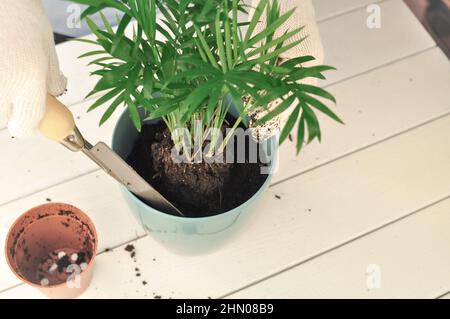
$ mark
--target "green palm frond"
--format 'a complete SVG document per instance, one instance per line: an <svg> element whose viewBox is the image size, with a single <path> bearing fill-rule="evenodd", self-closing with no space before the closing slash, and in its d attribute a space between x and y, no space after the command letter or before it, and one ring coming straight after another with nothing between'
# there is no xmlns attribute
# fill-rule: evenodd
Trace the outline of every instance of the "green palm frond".
<svg viewBox="0 0 450 319"><path fill-rule="evenodd" d="M328 91L318 87L299 83L310 78L324 79L324 73L335 69L329 66L319 65L304 68L303 63L314 61L313 56L301 56L278 63L280 58L289 50L300 44L304 39L297 40L302 27L286 31L283 35L276 37L277 30L284 25L293 14L295 9L280 15L278 0L261 0L251 20L242 22L237 20L240 12L247 13L249 7L241 0L71 0L77 3L89 5L83 15L96 38L85 42L100 47L87 53L81 57L95 57L91 64L100 68L92 74L101 77L89 96L101 92L105 93L93 103L91 110L110 103L99 124L103 124L121 104L125 104L137 129L142 128L137 109L144 108L148 118L163 118L172 132L177 128L190 128L194 119L200 119L206 131L212 125L222 126L232 99L238 112L238 122L246 123L250 113L260 108L266 108L268 113L256 122L258 126L286 112L290 112L287 122L280 135L280 144L297 128L297 152L301 151L303 144L322 139L316 111L338 122L343 122L323 101L337 102ZM115 8L123 14L114 29L102 14L103 25L97 25L88 16L99 13L106 8ZM267 18L267 25L261 32L256 32L259 21L264 14ZM280 99L284 100L273 109L268 110L267 106ZM129 24L133 24L133 34L128 34ZM242 103L242 96L248 97L249 104Z"/></svg>

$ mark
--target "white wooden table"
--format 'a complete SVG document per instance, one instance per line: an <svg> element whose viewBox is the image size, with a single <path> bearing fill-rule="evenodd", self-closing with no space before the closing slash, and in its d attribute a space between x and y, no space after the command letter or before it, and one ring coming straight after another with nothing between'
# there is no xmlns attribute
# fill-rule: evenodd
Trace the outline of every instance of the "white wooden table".
<svg viewBox="0 0 450 319"><path fill-rule="evenodd" d="M339 102L338 112L348 125L344 127L324 120L324 143L309 146L300 157L294 157L294 145L287 143L281 150L281 167L248 226L225 247L208 256L188 257L174 255L158 245L135 220L122 198L116 183L80 154L72 154L59 146L41 139L30 141L11 140L7 131L0 131L0 241L3 245L7 230L22 212L49 199L74 204L90 214L96 225L100 236L100 249L92 285L83 296L89 298L117 298L122 297L151 298L156 295L166 298L240 297L244 298L351 297L373 298L384 297L444 297L450 290L450 63L406 6L401 0L376 1L381 7L382 29L368 29L366 24L368 0L314 0L328 63L339 68L324 85L335 94ZM101 128L96 127L101 113L85 114L87 107L92 101L82 101L96 79L88 77L87 62L75 58L87 50L86 44L72 42L57 46L62 68L70 80L69 93L63 98L78 118L78 125L90 141L110 140L114 119ZM19 282L8 269L4 257L0 254L0 298L41 298L39 292ZM136 245L137 259L136 265L123 248L128 242ZM141 268L142 277L135 277L134 267Z"/></svg>

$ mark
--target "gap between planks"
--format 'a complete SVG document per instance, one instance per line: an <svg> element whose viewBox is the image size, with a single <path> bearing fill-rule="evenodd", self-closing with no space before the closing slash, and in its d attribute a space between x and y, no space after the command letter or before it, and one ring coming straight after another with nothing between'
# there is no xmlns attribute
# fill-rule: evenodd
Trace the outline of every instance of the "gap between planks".
<svg viewBox="0 0 450 319"><path fill-rule="evenodd" d="M271 184L271 186L278 185L284 182L319 168L363 150L379 144L402 134L410 132L410 131L438 120L450 114L450 112L447 112L424 122L422 122L414 126L380 140L374 142L363 146L352 151L331 159L331 160L321 163L306 170L278 181ZM426 53L427 52L437 48L436 46L427 48L414 53L407 56L376 67L353 76L351 76L325 86L323 88L331 88L346 82L352 79L383 69L400 62ZM95 169L89 171L64 180L57 183L51 184L45 187L12 199L5 202L0 203L0 207L21 199L34 195L47 189L71 182L71 181L102 169ZM77 106L90 100L88 98L87 100L73 104L72 107Z"/></svg>
<svg viewBox="0 0 450 319"><path fill-rule="evenodd" d="M379 65L373 68L343 78L327 85L324 86L328 88L336 85L344 83L354 78L368 74L372 72L383 68L389 65L394 64L397 62L402 61L415 56L436 48L436 46L433 41L434 45L421 50L409 55L405 55L401 57L387 63ZM358 7L355 7L342 13L335 15L331 18L325 19L328 21L335 19L349 13L358 11L365 6L360 4ZM20 198L26 197L33 193L38 192L50 187L56 186L58 182L55 184L49 184L42 188L35 189L32 193L23 194L19 197L14 198L7 201L9 203ZM379 1L379 3L386 3L386 5L393 2L385 0L386 1ZM89 100L79 102L71 105L75 106L90 100ZM402 7L405 10L409 10L406 6ZM69 181L68 177L65 181ZM96 97L91 97L92 100ZM74 176L73 179L74 179L78 176Z"/></svg>
<svg viewBox="0 0 450 319"><path fill-rule="evenodd" d="M252 283L230 293L225 294L220 297L226 297L232 294L245 289L263 281L273 277L293 268L311 261L325 254L349 244L372 233L373 233L407 218L418 213L437 205L442 202L450 199L450 195L446 195L432 202L422 206L420 208L412 210L412 211L404 215L386 222L379 226L371 229L353 237L337 245L332 246L332 248L324 250L320 252L315 254L311 257L306 258L301 261L297 262L292 265L285 268L281 271L275 272L256 281L253 281ZM147 234L140 237L142 239L147 237ZM10 288L1 291L6 291L14 288L15 286ZM124 244L116 246L121 248Z"/></svg>
<svg viewBox="0 0 450 319"><path fill-rule="evenodd" d="M148 233L144 235L138 236L132 239L120 244L110 247L108 247L109 251L113 251L114 250L132 243L142 239L148 237ZM22 282L7 288L0 290L0 295L5 292L19 287L24 285L26 284ZM97 252L96 258L97 258L103 254L106 253L106 249L102 251L98 253Z"/></svg>
<svg viewBox="0 0 450 319"><path fill-rule="evenodd" d="M450 291L448 291L446 292L442 294L441 294L434 299L449 299L450 297Z"/></svg>
<svg viewBox="0 0 450 319"><path fill-rule="evenodd" d="M307 171L311 171L343 158L360 151L361 150L365 149L400 135L419 127L425 125L441 118L447 115L448 113L421 124L415 126L402 132L389 137L366 146L362 148L339 157L325 163L317 166ZM352 78L368 73L386 66L408 58L408 57L417 55L434 48L430 48L417 52L409 56L403 57L391 62L363 72L359 74L346 78L327 86L327 87L331 87L336 84L344 82ZM286 179L282 181L277 182L276 185L305 173L305 171L296 175ZM45 188L46 189L51 187L69 182L71 180L67 180ZM76 176L72 179L75 179L79 177L90 173L86 173L79 176ZM87 100L75 103L72 105L77 105L81 103ZM22 198L32 195L30 194L19 197ZM37 193L43 190L32 192L32 194ZM353 9L349 12L359 10L357 9ZM330 20L333 18L325 19L322 21ZM332 17L335 18L343 14ZM348 13L349 11L345 12Z"/></svg>
<svg viewBox="0 0 450 319"><path fill-rule="evenodd" d="M273 183L269 187L276 186L283 183L296 178L305 174L313 171L350 156L371 148L385 142L406 134L420 128L442 119L450 115L450 111L448 111L431 119L411 127L382 139L366 145L355 150L334 158L330 160L298 173Z"/></svg>
<svg viewBox="0 0 450 319"><path fill-rule="evenodd" d="M260 279L256 280L251 283L222 296L218 299L224 298L258 284L266 280L276 276L322 256L330 252L345 246L359 239L407 218L428 208L436 205L450 198L450 195L449 195L413 211L408 214L395 219L346 241L316 254L304 260L282 269L282 270L275 272ZM327 162L304 171L291 177L272 184L268 187L273 187L318 169L329 164L336 162L352 155L380 144L387 141L406 134L414 130L440 120L446 117L450 116L450 111L445 114L437 117L433 119L420 124L394 135L381 140L339 157L333 159ZM123 243L111 247L111 250L116 249L132 242L148 237L148 233L141 236L137 236ZM4 292L15 288L23 284L19 284L0 290L0 294ZM97 169L81 175L76 178L79 178L99 171L102 169ZM49 187L49 188L58 186L69 183L72 180L68 180ZM21 198L22 199L40 192L42 191L38 191ZM0 207L10 203L11 202L0 204ZM97 255L100 255L106 251L102 251Z"/></svg>
<svg viewBox="0 0 450 319"><path fill-rule="evenodd" d="M370 5L377 4L379 5L390 0L377 0L373 1L368 1L359 5L358 5L353 8L345 10L341 12L335 13L328 16L326 16L322 18L317 18L316 21L318 24L331 20L335 19L340 17L360 10ZM316 9L316 16L318 16L317 11ZM313 0L313 4L315 1ZM331 0L326 0L329 1Z"/></svg>
<svg viewBox="0 0 450 319"><path fill-rule="evenodd" d="M320 18L316 19L317 24L320 24L335 19L362 9L368 5L371 4L380 4L389 0L377 0L370 3L365 3L352 8L346 9L341 12L333 14L330 15L323 18ZM75 106L81 103L95 99L104 94L100 92L94 95L89 97L90 98L77 99L67 105L68 107ZM66 44L70 41L66 41L56 46L61 46ZM81 38L88 38L92 37L92 34L89 35ZM4 129L0 129L0 132L5 129L3 128ZM317 9L316 11L316 17L317 15Z"/></svg>
<svg viewBox="0 0 450 319"><path fill-rule="evenodd" d="M326 89L334 87L336 85L341 84L353 79L373 72L390 66L402 61L421 55L425 53L434 49L439 48L435 45L420 50L411 54L400 57L388 62L366 70L347 77L345 77L329 84L323 85L323 88L327 88Z"/></svg>
<svg viewBox="0 0 450 319"><path fill-rule="evenodd" d="M444 197L424 206L409 213L405 215L390 221L380 226L374 228L366 232L356 236L348 240L330 248L322 251L308 258L286 267L278 271L263 277L224 295L220 296L219 299L223 299L242 291L246 290L246 289L257 285L265 281L275 277L281 274L301 266L305 264L323 256L333 251L337 250L346 246L362 238L395 224L412 216L420 213L432 207L436 206L445 201L450 200L450 194ZM445 293L435 298L437 299L447 294L446 293Z"/></svg>

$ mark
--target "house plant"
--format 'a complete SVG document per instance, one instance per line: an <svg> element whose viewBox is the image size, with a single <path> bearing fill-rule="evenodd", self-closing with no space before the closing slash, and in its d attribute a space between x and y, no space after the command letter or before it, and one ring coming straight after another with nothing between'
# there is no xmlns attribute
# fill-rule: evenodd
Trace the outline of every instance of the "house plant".
<svg viewBox="0 0 450 319"><path fill-rule="evenodd" d="M130 162L136 170L185 213L186 218L170 216L153 210L128 193L127 198L148 230L163 233L180 233L199 234L198 227L206 225L207 221L225 218L224 228L235 222L242 212L242 206L253 200L269 184L269 174L261 174L261 170L274 164L267 160L267 146L274 138L265 141L256 161L250 161L252 139L245 139L246 150L243 162L236 163L237 155L225 156L229 151L236 151L234 140L239 129L260 127L284 113L289 113L288 120L278 136L281 145L295 129L298 154L304 145L322 137L316 112L321 112L338 122L342 121L321 101L325 100L336 101L331 94L318 87L300 83L307 78L324 78L323 73L334 68L322 65L306 67L301 65L314 60L313 56L302 56L282 61L280 55L302 42L289 40L300 32L301 28L287 32L279 38L274 37L276 30L286 22L296 9L281 15L277 0L261 0L250 22L238 22L238 13L247 11L248 7L242 0L72 0L89 6L83 14L96 37L95 41L83 40L100 47L81 56L95 57L90 63L100 67L92 74L101 77L88 97L100 92L105 93L93 103L89 110L108 104L99 124L106 122L121 103L127 107L128 115L122 117L115 131L113 148ZM97 25L88 17L108 7L116 8L124 14L118 20L118 28L114 30L105 18L103 27ZM267 26L262 32L254 32L263 13L267 16ZM133 35L127 36L125 30L132 23Z"/></svg>

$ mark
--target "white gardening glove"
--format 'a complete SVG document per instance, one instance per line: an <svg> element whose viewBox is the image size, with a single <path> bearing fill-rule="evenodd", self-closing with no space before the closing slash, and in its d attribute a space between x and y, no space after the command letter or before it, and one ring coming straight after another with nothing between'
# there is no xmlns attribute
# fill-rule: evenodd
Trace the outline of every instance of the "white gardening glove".
<svg viewBox="0 0 450 319"><path fill-rule="evenodd" d="M0 0L0 128L7 126L12 136L19 137L26 137L34 134L45 112L47 94L58 96L65 92L67 80L60 72L51 26L45 14L40 0Z"/></svg>
<svg viewBox="0 0 450 319"><path fill-rule="evenodd" d="M315 16L315 11L311 0L279 0L280 10L281 15L296 7L296 10L287 22L276 31L275 38L282 36L287 30L291 31L303 26L303 30L297 35L289 39L285 44L289 44L307 36L307 38L297 46L284 53L281 57L283 59L292 59L300 56L311 55L317 59L308 63L302 65L307 66L318 65L323 64L324 52ZM262 141L270 137L278 131L281 130L288 119L291 112L288 110L276 118L259 127L252 128L252 135L258 140ZM261 20L255 29L254 34L262 32L266 27L266 14L261 15ZM251 115L253 122L265 115L266 111L262 109ZM301 82L306 84L317 85L317 79L313 78L309 78ZM254 13L254 9L258 6L260 0L253 0L250 15L252 17ZM268 106L270 110L277 104L281 103L281 99Z"/></svg>

